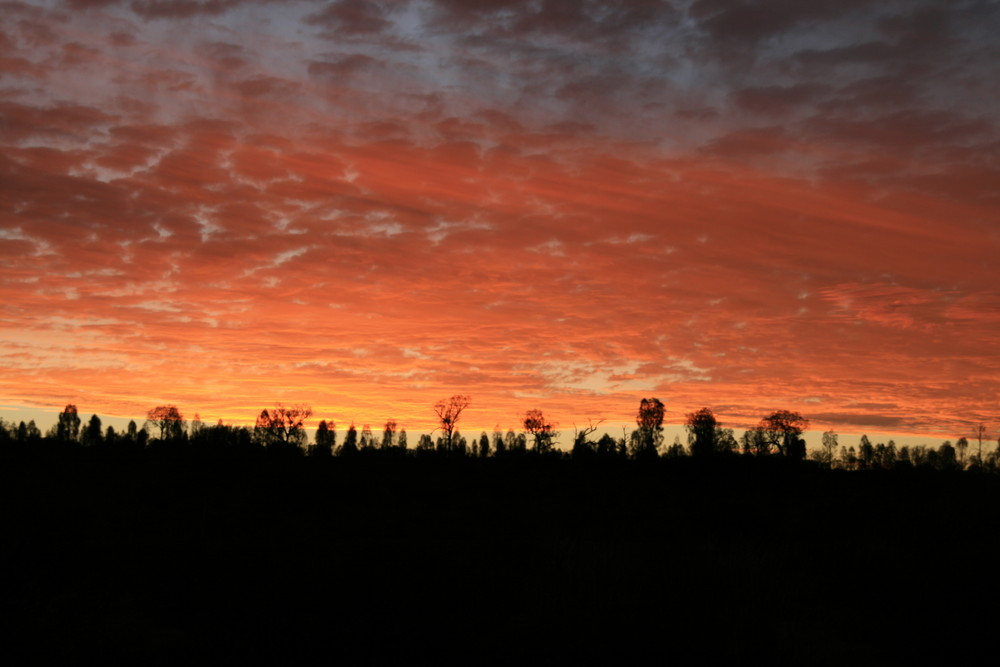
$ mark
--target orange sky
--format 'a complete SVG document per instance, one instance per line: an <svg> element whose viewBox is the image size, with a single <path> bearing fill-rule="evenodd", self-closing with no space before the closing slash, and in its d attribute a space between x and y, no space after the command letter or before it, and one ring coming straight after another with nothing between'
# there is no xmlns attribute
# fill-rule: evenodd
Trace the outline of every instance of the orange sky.
<svg viewBox="0 0 1000 667"><path fill-rule="evenodd" d="M412 431L432 428L433 402L459 392L473 396L466 429L517 426L519 413L539 407L566 431L591 419L630 424L642 396L661 397L673 424L701 406L713 407L725 425L744 428L775 408L799 410L819 429L958 437L979 421L999 427L1000 225L996 2L876 2L511 2L189 2L72 0L5 5L0 55L0 416L76 403L82 413L141 417L153 405L171 403L207 419L248 420L274 402L310 403L318 418L377 425L392 417Z"/></svg>

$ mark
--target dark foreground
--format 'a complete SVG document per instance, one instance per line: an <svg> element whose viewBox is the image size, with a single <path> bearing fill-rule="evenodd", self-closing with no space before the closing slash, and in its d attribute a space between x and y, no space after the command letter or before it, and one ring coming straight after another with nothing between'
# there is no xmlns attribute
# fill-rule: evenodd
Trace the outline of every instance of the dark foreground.
<svg viewBox="0 0 1000 667"><path fill-rule="evenodd" d="M884 665L923 662L955 664L994 660L1000 620L1000 478L963 473L841 473L755 460L707 467L690 460L584 466L568 461L267 459L242 460L122 460L83 453L61 458L3 461L3 606L13 621L5 625L4 664L178 664L208 660L219 664L532 663L612 660L616 663L722 662L726 664Z"/></svg>

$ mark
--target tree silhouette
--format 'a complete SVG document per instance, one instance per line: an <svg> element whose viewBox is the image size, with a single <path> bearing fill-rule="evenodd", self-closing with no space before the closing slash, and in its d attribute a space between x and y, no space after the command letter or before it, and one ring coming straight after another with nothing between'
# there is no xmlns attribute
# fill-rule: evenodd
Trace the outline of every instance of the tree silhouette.
<svg viewBox="0 0 1000 667"><path fill-rule="evenodd" d="M328 424L327 420L321 420L317 428L315 436L315 443L311 451L312 454L317 456L328 457L332 455L335 444L335 431L332 427L334 423L332 421Z"/></svg>
<svg viewBox="0 0 1000 667"><path fill-rule="evenodd" d="M978 441L978 463L981 467L983 465L982 444L984 438L986 437L987 429L985 423L978 423L975 427L974 432L974 436Z"/></svg>
<svg viewBox="0 0 1000 667"><path fill-rule="evenodd" d="M374 437L369 424L364 424L360 433L359 442L359 450L368 450L373 449L375 444Z"/></svg>
<svg viewBox="0 0 1000 667"><path fill-rule="evenodd" d="M867 470L872 468L874 464L874 448L867 435L863 434L859 442L857 457L857 467L861 470Z"/></svg>
<svg viewBox="0 0 1000 667"><path fill-rule="evenodd" d="M775 447L779 453L791 459L800 460L805 457L805 442L801 437L802 433L809 427L809 421L796 412L785 410L779 410L762 419L760 428L770 447Z"/></svg>
<svg viewBox="0 0 1000 667"><path fill-rule="evenodd" d="M449 399L438 401L434 406L434 411L438 418L444 437L444 447L445 451L452 451L453 435L455 431L462 412L467 408L470 403L470 397L466 395L453 395Z"/></svg>
<svg viewBox="0 0 1000 667"><path fill-rule="evenodd" d="M395 445L396 439L397 423L393 420L388 420L384 426L383 434L380 446L381 449L386 450L393 448Z"/></svg>
<svg viewBox="0 0 1000 667"><path fill-rule="evenodd" d="M22 443L29 443L41 441L42 436L41 432L36 425L35 420L30 420L27 424L22 420L18 425L16 432L16 439Z"/></svg>
<svg viewBox="0 0 1000 667"><path fill-rule="evenodd" d="M78 440L81 421L78 415L78 411L76 406L72 404L68 404L58 416L57 428L56 433L59 440L65 442L74 442Z"/></svg>
<svg viewBox="0 0 1000 667"><path fill-rule="evenodd" d="M538 453L544 453L550 451L552 447L552 441L556 434L554 430L554 424L548 421L544 416L541 410L537 409L533 409L526 412L522 419L522 424L525 431L533 436L534 440L534 451Z"/></svg>
<svg viewBox="0 0 1000 667"><path fill-rule="evenodd" d="M85 446L96 446L102 444L102 424L100 418L95 414L90 419L87 426L82 435L82 441Z"/></svg>
<svg viewBox="0 0 1000 667"><path fill-rule="evenodd" d="M934 465L939 471L952 471L961 469L956 450L950 441L945 441L939 447L936 454Z"/></svg>
<svg viewBox="0 0 1000 667"><path fill-rule="evenodd" d="M338 453L341 455L349 456L358 453L358 447L357 440L358 436L356 428L353 422L352 422L345 436L344 442Z"/></svg>
<svg viewBox="0 0 1000 667"><path fill-rule="evenodd" d="M822 440L821 461L827 468L832 468L834 459L834 453L838 447L838 435L832 428L822 434Z"/></svg>
<svg viewBox="0 0 1000 667"><path fill-rule="evenodd" d="M637 414L636 421L638 428L637 437L631 439L630 443L633 457L638 458L655 458L662 441L662 425L665 413L664 404L656 397L641 399L640 406Z"/></svg>
<svg viewBox="0 0 1000 667"><path fill-rule="evenodd" d="M574 427L575 431L574 442L572 452L573 458L588 457L596 454L596 445L588 440L589 435L593 434L604 420L602 419L595 424L592 419L588 419L588 426L579 431Z"/></svg>
<svg viewBox="0 0 1000 667"><path fill-rule="evenodd" d="M968 448L968 439L963 436L956 441L955 445L958 455L958 465L964 469L966 461L966 452Z"/></svg>
<svg viewBox="0 0 1000 667"><path fill-rule="evenodd" d="M744 454L749 455L761 456L768 455L771 449L771 444L763 428L759 425L744 432L741 438L741 447Z"/></svg>
<svg viewBox="0 0 1000 667"><path fill-rule="evenodd" d="M181 438L184 432L184 421L183 416L174 404L173 405L158 406L148 411L147 416L147 425L151 425L158 428L161 440L175 440Z"/></svg>
<svg viewBox="0 0 1000 667"><path fill-rule="evenodd" d="M302 404L287 407L279 403L271 410L264 409L257 418L254 429L254 439L265 447L300 448L305 444L307 437L303 422L312 415L312 408Z"/></svg>
<svg viewBox="0 0 1000 667"><path fill-rule="evenodd" d="M715 451L718 453L728 454L735 453L739 446L732 428L724 428L718 425L715 432Z"/></svg>
<svg viewBox="0 0 1000 667"><path fill-rule="evenodd" d="M452 452L464 457L467 453L467 446L468 444L466 438L456 429L452 437Z"/></svg>
<svg viewBox="0 0 1000 667"><path fill-rule="evenodd" d="M622 443L617 440L608 433L604 433L598 440L594 448L596 453L599 458L612 458L623 457L626 451Z"/></svg>
<svg viewBox="0 0 1000 667"><path fill-rule="evenodd" d="M910 447L906 446L901 446L898 451L896 469L910 469L913 467Z"/></svg>
<svg viewBox="0 0 1000 667"><path fill-rule="evenodd" d="M502 430L499 424L496 424L493 433L493 450L495 456L501 457L506 453L506 449L504 440Z"/></svg>
<svg viewBox="0 0 1000 667"><path fill-rule="evenodd" d="M712 410L706 407L686 415L686 427L689 433L689 443L692 455L698 457L710 456L716 453L716 438L718 426L718 422Z"/></svg>
<svg viewBox="0 0 1000 667"><path fill-rule="evenodd" d="M508 429L504 437L504 448L508 454L516 454L523 453L526 449L526 438L523 433L517 434L512 429Z"/></svg>

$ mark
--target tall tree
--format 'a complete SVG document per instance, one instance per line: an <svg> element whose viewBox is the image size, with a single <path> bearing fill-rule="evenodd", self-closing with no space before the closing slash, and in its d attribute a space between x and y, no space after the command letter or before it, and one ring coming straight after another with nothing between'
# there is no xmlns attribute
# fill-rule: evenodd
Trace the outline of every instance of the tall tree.
<svg viewBox="0 0 1000 667"><path fill-rule="evenodd" d="M364 450L373 449L375 444L374 437L369 424L364 424L360 434L359 445L359 449Z"/></svg>
<svg viewBox="0 0 1000 667"><path fill-rule="evenodd" d="M444 449L451 452L453 435L455 431L462 412L470 405L470 397L466 395L453 395L449 399L438 401L434 406L435 415L437 415L444 438Z"/></svg>
<svg viewBox="0 0 1000 667"><path fill-rule="evenodd" d="M827 467L832 467L834 458L834 453L838 447L838 435L832 428L822 434L822 463Z"/></svg>
<svg viewBox="0 0 1000 667"><path fill-rule="evenodd" d="M974 430L974 436L978 441L978 462L979 466L983 466L982 444L983 440L986 436L987 428L984 423L978 423Z"/></svg>
<svg viewBox="0 0 1000 667"><path fill-rule="evenodd" d="M189 434L192 438L196 436L204 429L205 425L201 419L199 413L195 413L194 417L191 421L189 425Z"/></svg>
<svg viewBox="0 0 1000 667"><path fill-rule="evenodd" d="M939 447L936 453L936 458L933 462L934 467L942 471L951 471L960 469L955 447L949 441L945 441Z"/></svg>
<svg viewBox="0 0 1000 667"><path fill-rule="evenodd" d="M963 436L958 439L955 445L955 447L958 453L958 465L964 469L966 461L966 452L968 448L968 439Z"/></svg>
<svg viewBox="0 0 1000 667"><path fill-rule="evenodd" d="M717 430L719 426L717 419L711 409L706 407L686 415L686 428L689 433L689 444L692 456L703 457L712 455L716 453Z"/></svg>
<svg viewBox="0 0 1000 667"><path fill-rule="evenodd" d="M339 455L345 455L349 456L357 453L358 449L357 440L358 435L357 430L353 422L352 422L345 436L344 443L339 451Z"/></svg>
<svg viewBox="0 0 1000 667"><path fill-rule="evenodd" d="M396 439L397 423L393 420L389 420L385 423L381 443L381 449L385 450L393 448L395 445Z"/></svg>
<svg viewBox="0 0 1000 667"><path fill-rule="evenodd" d="M495 456L502 457L506 451L505 443L502 430L499 424L496 424L493 432L493 450Z"/></svg>
<svg viewBox="0 0 1000 667"><path fill-rule="evenodd" d="M82 435L83 444L87 446L93 446L100 445L102 441L102 424L100 418L95 414L90 419L87 426Z"/></svg>
<svg viewBox="0 0 1000 667"><path fill-rule="evenodd" d="M331 427L332 422L329 423L325 420L321 420L317 428L315 436L315 444L312 450L312 454L316 456L327 457L332 456L335 440L335 432Z"/></svg>
<svg viewBox="0 0 1000 667"><path fill-rule="evenodd" d="M76 441L78 440L81 421L79 417L77 407L72 404L68 404L58 416L57 429L56 435L59 440L65 442Z"/></svg>
<svg viewBox="0 0 1000 667"><path fill-rule="evenodd" d="M866 434L863 434L859 440L858 451L858 468L864 470L871 469L874 465L874 447Z"/></svg>
<svg viewBox="0 0 1000 667"><path fill-rule="evenodd" d="M467 453L467 447L468 443L466 438L456 429L452 437L451 452L460 456L465 456Z"/></svg>
<svg viewBox="0 0 1000 667"><path fill-rule="evenodd" d="M656 458L663 438L663 430L662 426L665 414L665 406L657 397L641 399L640 406L637 414L636 421L638 428L637 437L631 440L632 455L636 458Z"/></svg>

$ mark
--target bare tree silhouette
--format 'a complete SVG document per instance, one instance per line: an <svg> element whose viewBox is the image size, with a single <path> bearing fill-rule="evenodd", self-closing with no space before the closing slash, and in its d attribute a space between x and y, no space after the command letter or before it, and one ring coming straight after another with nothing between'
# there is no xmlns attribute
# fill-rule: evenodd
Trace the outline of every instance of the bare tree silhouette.
<svg viewBox="0 0 1000 667"><path fill-rule="evenodd" d="M575 437L571 456L578 457L591 455L596 453L596 445L588 440L589 436L596 431L604 419L600 419L595 424L592 419L588 419L588 426L582 429L576 429L574 424Z"/></svg>
<svg viewBox="0 0 1000 667"><path fill-rule="evenodd" d="M551 450L553 440L557 434L554 429L555 425L547 420L540 409L533 409L526 412L522 419L524 430L532 435L534 439L534 450L538 453L545 453Z"/></svg>
<svg viewBox="0 0 1000 667"><path fill-rule="evenodd" d="M453 395L449 399L438 401L434 406L434 411L438 418L444 437L444 445L445 451L452 451L453 435L455 431L462 412L470 405L470 397L466 395Z"/></svg>
<svg viewBox="0 0 1000 667"><path fill-rule="evenodd" d="M978 462L979 466L983 466L982 443L984 438L986 437L987 429L985 423L978 423L975 427L974 432L974 436L978 441Z"/></svg>

